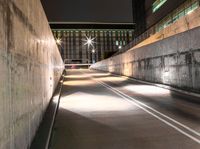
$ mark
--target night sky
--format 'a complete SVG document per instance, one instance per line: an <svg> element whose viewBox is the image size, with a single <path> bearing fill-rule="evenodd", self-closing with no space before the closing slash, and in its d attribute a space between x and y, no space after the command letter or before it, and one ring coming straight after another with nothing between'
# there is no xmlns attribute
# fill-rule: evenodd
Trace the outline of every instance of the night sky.
<svg viewBox="0 0 200 149"><path fill-rule="evenodd" d="M96 22L115 23L132 23L132 0L41 0L48 18L49 22Z"/></svg>

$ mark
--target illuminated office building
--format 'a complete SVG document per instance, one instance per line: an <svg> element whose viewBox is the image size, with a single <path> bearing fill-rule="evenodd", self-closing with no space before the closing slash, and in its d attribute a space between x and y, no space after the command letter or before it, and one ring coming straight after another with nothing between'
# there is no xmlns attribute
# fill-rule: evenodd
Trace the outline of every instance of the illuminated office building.
<svg viewBox="0 0 200 149"><path fill-rule="evenodd" d="M199 7L200 0L139 0L141 1L136 0L132 0L133 8L133 22L135 22L136 23L135 28L135 38L136 38L142 34L145 33L147 37L165 28L171 24L175 22L180 18L190 13Z"/></svg>
<svg viewBox="0 0 200 149"><path fill-rule="evenodd" d="M133 23L125 24L100 24L94 23L94 24L75 23L51 24L51 26L55 39L61 39L60 51L63 59L67 63L93 63L102 60L111 56L116 53L119 53L127 50L148 38L152 35L160 31L178 20L182 17L190 13L199 7L199 0L139 0L132 0L133 12ZM88 37L94 38L94 46L90 47L84 44L87 37Z"/></svg>
<svg viewBox="0 0 200 149"><path fill-rule="evenodd" d="M133 40L133 29L134 25L114 25L102 24L98 25L74 24L69 24L61 25L55 24L57 25L51 25L52 29L55 39L59 39L61 40L61 44L59 45L61 54L63 59L67 63L93 63L104 59L109 57L115 53L119 51L130 42ZM86 39L90 37L95 40L93 46L90 46L86 45Z"/></svg>

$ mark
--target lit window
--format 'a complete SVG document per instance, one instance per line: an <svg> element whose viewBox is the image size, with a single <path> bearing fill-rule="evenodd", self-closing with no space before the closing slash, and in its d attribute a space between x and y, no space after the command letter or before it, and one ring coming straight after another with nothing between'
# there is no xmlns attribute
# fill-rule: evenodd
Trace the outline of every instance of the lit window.
<svg viewBox="0 0 200 149"><path fill-rule="evenodd" d="M116 43L117 47L119 44L119 42L117 40Z"/></svg>
<svg viewBox="0 0 200 149"><path fill-rule="evenodd" d="M156 0L153 4L152 8L153 12L155 12L163 5L164 5L165 2L167 2L167 0Z"/></svg>
<svg viewBox="0 0 200 149"><path fill-rule="evenodd" d="M188 7L185 11L186 15L191 13L196 9L200 6L199 5L198 2L193 3L190 7Z"/></svg>
<svg viewBox="0 0 200 149"><path fill-rule="evenodd" d="M126 41L123 41L123 45L125 46L126 45Z"/></svg>

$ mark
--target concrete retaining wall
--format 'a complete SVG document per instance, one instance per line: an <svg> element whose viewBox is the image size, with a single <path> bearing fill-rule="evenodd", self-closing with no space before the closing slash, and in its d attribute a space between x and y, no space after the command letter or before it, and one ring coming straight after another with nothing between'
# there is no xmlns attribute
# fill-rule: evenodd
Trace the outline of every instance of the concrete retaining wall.
<svg viewBox="0 0 200 149"><path fill-rule="evenodd" d="M37 129L46 108L63 70L63 63L46 18L40 0L0 0L0 149L25 149L29 147Z"/></svg>
<svg viewBox="0 0 200 149"><path fill-rule="evenodd" d="M97 63L91 66L92 69L107 71L114 73L128 76L146 81L160 83L165 84L179 88L188 90L200 93L200 41L199 43L200 35L200 27L178 34L157 42L136 49L132 49L120 55L115 56Z"/></svg>

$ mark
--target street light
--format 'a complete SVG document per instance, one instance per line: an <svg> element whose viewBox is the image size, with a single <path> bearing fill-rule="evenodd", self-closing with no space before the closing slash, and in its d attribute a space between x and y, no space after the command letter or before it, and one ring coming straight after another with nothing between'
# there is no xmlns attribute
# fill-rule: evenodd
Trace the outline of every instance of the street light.
<svg viewBox="0 0 200 149"><path fill-rule="evenodd" d="M94 41L96 37L94 38L93 39L90 35L89 37L87 36L86 35L86 39L82 40L85 42L84 45L87 45L88 49L88 54L90 54L90 47L92 47L91 54L92 52L92 63L95 63L95 53L96 51L94 45L96 42L94 42ZM89 64L89 61L88 62Z"/></svg>
<svg viewBox="0 0 200 149"><path fill-rule="evenodd" d="M62 41L60 38L57 38L56 41L57 45L60 45L61 47Z"/></svg>
<svg viewBox="0 0 200 149"><path fill-rule="evenodd" d="M63 50L61 50L65 48L62 47L62 39L58 37L58 38L55 39L56 43L58 46L58 48L60 52L62 59L63 57Z"/></svg>
<svg viewBox="0 0 200 149"><path fill-rule="evenodd" d="M91 53L92 51L92 62L94 65L95 61L95 51L96 53L95 49L92 49Z"/></svg>
<svg viewBox="0 0 200 149"><path fill-rule="evenodd" d="M86 43L83 45L87 45L89 50L90 46L93 48L94 48L94 44L95 42L93 41L96 39L91 37L91 36L87 37L86 35L86 39L82 40Z"/></svg>
<svg viewBox="0 0 200 149"><path fill-rule="evenodd" d="M95 49L92 49L92 53L95 53Z"/></svg>

